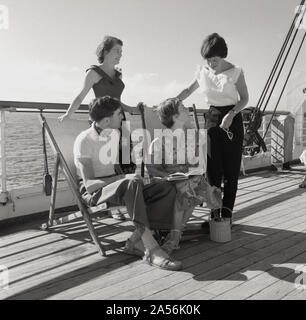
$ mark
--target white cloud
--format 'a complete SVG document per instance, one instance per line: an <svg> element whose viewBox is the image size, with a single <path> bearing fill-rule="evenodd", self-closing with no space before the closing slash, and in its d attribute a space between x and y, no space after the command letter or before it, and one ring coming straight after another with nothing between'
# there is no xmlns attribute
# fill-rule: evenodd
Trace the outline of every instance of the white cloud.
<svg viewBox="0 0 306 320"><path fill-rule="evenodd" d="M9 65L5 64L1 65L0 92L0 100L40 101L53 102L70 102L77 91L81 87L83 74L80 68L52 63L43 63L39 61L33 61L35 62L24 64Z"/></svg>
<svg viewBox="0 0 306 320"><path fill-rule="evenodd" d="M64 64L46 63L39 61L35 61L25 64L8 65L0 63L1 74L0 81L0 100L53 102L64 103L70 103L81 88L84 80L85 73L81 68ZM163 82L158 74L154 73L137 73L137 74L124 76L125 88L122 97L123 102L130 105L135 105L141 101L145 102L148 106L156 105L168 98L176 96L189 83L182 83L175 80L168 82ZM203 98L197 94L193 94L191 98L185 101L188 107L192 103L201 106L203 105ZM92 92L85 98L84 103L87 103L94 97Z"/></svg>

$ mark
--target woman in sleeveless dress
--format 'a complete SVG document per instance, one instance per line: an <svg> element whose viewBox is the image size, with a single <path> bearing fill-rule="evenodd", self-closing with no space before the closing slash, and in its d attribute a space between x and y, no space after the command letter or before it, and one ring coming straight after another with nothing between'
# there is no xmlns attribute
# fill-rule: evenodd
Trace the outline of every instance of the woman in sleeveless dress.
<svg viewBox="0 0 306 320"><path fill-rule="evenodd" d="M96 98L105 96L107 95L121 100L121 95L125 86L122 80L122 74L116 66L119 64L122 54L122 49L123 43L120 39L110 36L106 36L97 48L96 53L98 61L101 65L94 65L85 71L87 71L82 88L69 107L65 114L59 117L60 121L71 118L72 114L78 109L88 93L93 88ZM124 111L131 112L132 107L122 104Z"/></svg>
<svg viewBox="0 0 306 320"><path fill-rule="evenodd" d="M59 121L63 122L71 117L79 108L89 91L93 89L96 98L106 96L110 96L121 100L121 96L125 86L122 80L122 76L121 72L117 67L121 59L123 42L119 39L111 36L105 36L103 40L96 49L96 53L99 65L93 65L88 68L83 85L79 93L75 98L64 115L60 116ZM122 164L116 168L125 173L131 173L135 171L135 166L132 162L129 164ZM124 220L124 215L119 212L112 211L113 218L120 220ZM123 110L131 113L133 109L131 106L126 105L121 102ZM123 139L120 139L120 145L119 156L122 160L122 145Z"/></svg>
<svg viewBox="0 0 306 320"><path fill-rule="evenodd" d="M206 117L206 127L208 131L207 146L207 175L210 184L220 188L223 180L224 184L224 192L222 202L222 209L212 210L211 216L220 215L224 218L232 218L232 212L235 202L241 163L243 138L244 132L242 118L240 111L245 107L248 102L248 91L244 76L242 69L225 60L227 56L228 51L226 43L224 39L215 32L205 38L202 44L201 50L201 54L206 63L197 71L195 79L188 88L185 89L176 97L183 100L190 96L199 87L204 95L206 103L210 106L209 111ZM208 227L207 222L202 227Z"/></svg>

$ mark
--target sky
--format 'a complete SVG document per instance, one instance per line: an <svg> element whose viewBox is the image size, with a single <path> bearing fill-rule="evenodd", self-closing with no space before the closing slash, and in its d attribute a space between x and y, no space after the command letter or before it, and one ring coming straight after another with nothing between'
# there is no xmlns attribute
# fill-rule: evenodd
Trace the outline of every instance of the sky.
<svg viewBox="0 0 306 320"><path fill-rule="evenodd" d="M210 33L217 32L226 40L229 50L228 61L243 68L250 95L249 106L256 104L294 17L295 8L300 4L300 0L153 0L0 0L0 6L6 6L9 11L9 24L7 29L0 30L0 100L70 103L81 89L87 67L98 63L94 51L105 35L113 35L123 40L123 56L120 63L126 87L122 96L122 102L135 106L140 100L149 106L160 103L164 99L175 96L191 82L198 67L204 63L200 53L201 42ZM304 44L297 61L288 87L292 95L297 82L300 88L306 80L306 44ZM205 107L203 96L199 93L195 93L185 102L188 106L194 103L200 107ZM305 29L298 32L297 41L288 60L287 71ZM271 109L281 87L278 85L269 108ZM94 96L92 91L83 102L88 103ZM286 97L282 101L282 109L286 109Z"/></svg>

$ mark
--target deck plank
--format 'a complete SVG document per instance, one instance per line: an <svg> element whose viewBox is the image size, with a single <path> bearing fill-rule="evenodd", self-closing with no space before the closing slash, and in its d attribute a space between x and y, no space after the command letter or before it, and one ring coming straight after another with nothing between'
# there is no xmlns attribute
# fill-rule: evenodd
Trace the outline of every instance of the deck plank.
<svg viewBox="0 0 306 320"><path fill-rule="evenodd" d="M283 264L274 265L274 267L279 269L284 268L284 274L288 274L286 276L275 282L271 285L267 287L255 294L249 297L250 300L279 300L284 298L290 294L298 290L295 285L295 281L298 275L295 271L295 268L300 264L294 263L287 263ZM294 258L301 261L305 261L306 257L306 253L302 253L302 254ZM286 269L288 269L286 273L285 271Z"/></svg>
<svg viewBox="0 0 306 320"><path fill-rule="evenodd" d="M295 267L305 265L306 255L306 203L305 190L297 188L304 174L300 172L277 173L267 172L242 177L239 181L239 190L235 210L234 223L231 242L223 244L210 241L208 235L203 235L181 243L181 249L174 254L175 258L182 260L184 268L181 272L171 272L148 266L139 259L122 253L124 242L134 228L130 221L116 222L108 217L93 222L99 229L98 233L107 246L108 257L101 257L97 254L84 223L76 222L60 227L57 231L47 232L39 229L40 221L29 222L24 225L1 232L0 245L0 265L9 266L10 284L9 289L0 291L0 299L143 299L147 300L164 299L202 300L221 299L306 299L305 290L299 290L293 285L297 275L294 271ZM196 207L191 224L208 219L209 209Z"/></svg>

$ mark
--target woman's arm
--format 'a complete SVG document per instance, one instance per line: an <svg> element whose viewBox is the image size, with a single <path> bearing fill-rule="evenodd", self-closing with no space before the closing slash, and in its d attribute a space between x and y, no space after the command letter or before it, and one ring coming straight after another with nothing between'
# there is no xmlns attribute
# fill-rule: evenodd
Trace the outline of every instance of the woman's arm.
<svg viewBox="0 0 306 320"><path fill-rule="evenodd" d="M239 100L233 109L224 117L220 126L220 128L227 129L231 126L233 120L236 114L240 112L247 104L249 100L249 96L248 91L243 72L241 72L239 77L236 83L236 87L238 91L240 99Z"/></svg>
<svg viewBox="0 0 306 320"><path fill-rule="evenodd" d="M247 87L244 76L243 72L242 71L236 83L236 87L238 91L240 99L233 109L237 113L241 111L247 104L249 100L249 96Z"/></svg>
<svg viewBox="0 0 306 320"><path fill-rule="evenodd" d="M81 91L76 97L71 104L65 114L59 117L60 122L61 121L71 118L71 116L80 106L86 96L90 90L97 81L99 78L98 74L92 70L90 70L86 75Z"/></svg>
<svg viewBox="0 0 306 320"><path fill-rule="evenodd" d="M149 175L153 177L165 177L169 175L164 169L162 165L152 164L148 164L146 165Z"/></svg>
<svg viewBox="0 0 306 320"><path fill-rule="evenodd" d="M191 85L183 90L177 97L179 99L183 101L184 100L190 96L195 90L199 88L199 85L197 80L196 80L194 81L193 81Z"/></svg>
<svg viewBox="0 0 306 320"><path fill-rule="evenodd" d="M148 154L150 157L150 163L149 160L147 165L146 163L146 167L150 176L153 177L165 177L169 175L169 173L165 170L164 165L163 166L164 162L163 154L165 154L164 147L165 146L161 143L162 144L157 143L161 141L157 137L156 139L152 141L148 149ZM153 163L156 162L158 163Z"/></svg>

